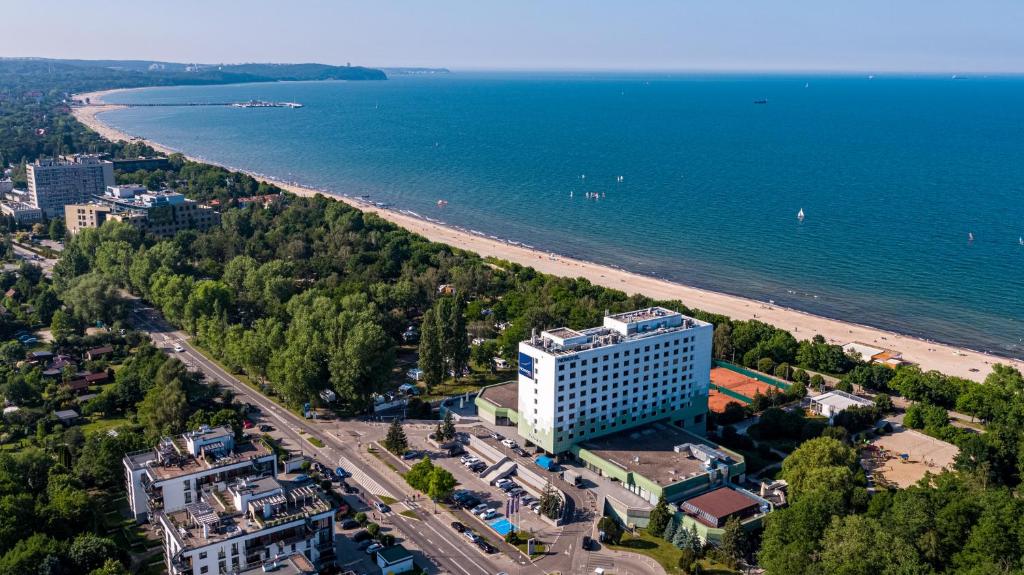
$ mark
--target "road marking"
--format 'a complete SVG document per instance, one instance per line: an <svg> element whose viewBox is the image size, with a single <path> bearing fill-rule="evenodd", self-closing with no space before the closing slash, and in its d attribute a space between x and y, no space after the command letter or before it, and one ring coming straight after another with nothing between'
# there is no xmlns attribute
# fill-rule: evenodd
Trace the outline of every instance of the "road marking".
<svg viewBox="0 0 1024 575"><path fill-rule="evenodd" d="M339 456L339 465L352 474L353 478L369 492L380 497L385 497L394 498L387 490L344 456Z"/></svg>

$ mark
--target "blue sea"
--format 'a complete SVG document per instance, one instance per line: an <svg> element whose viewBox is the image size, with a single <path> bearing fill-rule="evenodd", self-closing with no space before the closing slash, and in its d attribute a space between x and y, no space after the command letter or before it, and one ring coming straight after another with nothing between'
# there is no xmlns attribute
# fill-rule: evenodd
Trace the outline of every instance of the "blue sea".
<svg viewBox="0 0 1024 575"><path fill-rule="evenodd" d="M351 196L362 195L439 220L563 254L702 287L922 337L1018 357L1024 354L1024 191L1024 78L764 76L659 74L456 73L430 76L396 76L384 82L328 82L161 88L114 94L108 101L131 103L231 102L252 99L301 102L304 108L157 107L121 109L102 116L112 126L212 161Z"/></svg>

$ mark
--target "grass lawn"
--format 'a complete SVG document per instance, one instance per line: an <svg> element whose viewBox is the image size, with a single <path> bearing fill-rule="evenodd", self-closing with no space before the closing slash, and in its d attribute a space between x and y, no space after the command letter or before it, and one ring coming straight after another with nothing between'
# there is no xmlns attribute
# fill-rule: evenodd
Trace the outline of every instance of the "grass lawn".
<svg viewBox="0 0 1024 575"><path fill-rule="evenodd" d="M83 433L87 435L96 432L104 432L110 429L132 424L130 420L126 418L100 418L80 426Z"/></svg>
<svg viewBox="0 0 1024 575"><path fill-rule="evenodd" d="M381 496L378 498L382 501L381 502L387 505L391 505L396 504L397 500L391 497L387 496Z"/></svg>
<svg viewBox="0 0 1024 575"><path fill-rule="evenodd" d="M489 369L474 369L469 376L461 378L456 382L453 378L447 378L441 384L432 389L430 394L426 394L419 396L425 401L430 401L456 395L475 392L482 387L515 379L515 372L508 370L491 373Z"/></svg>
<svg viewBox="0 0 1024 575"><path fill-rule="evenodd" d="M680 573L678 562L682 552L670 543L658 537L651 536L646 531L640 530L635 536L628 533L623 535L619 545L608 544L611 548L645 555L654 559L665 568L668 573Z"/></svg>
<svg viewBox="0 0 1024 575"><path fill-rule="evenodd" d="M400 511L400 515L414 519L420 519L419 515L414 511L412 510L407 510Z"/></svg>
<svg viewBox="0 0 1024 575"><path fill-rule="evenodd" d="M681 553L679 549L659 537L650 536L646 531L640 530L636 536L627 533L623 535L620 545L609 545L614 549L633 552L645 555L654 559L665 568L666 572L673 574L681 573L678 564ZM699 561L706 575L737 575L739 572L730 569L724 565L705 559Z"/></svg>

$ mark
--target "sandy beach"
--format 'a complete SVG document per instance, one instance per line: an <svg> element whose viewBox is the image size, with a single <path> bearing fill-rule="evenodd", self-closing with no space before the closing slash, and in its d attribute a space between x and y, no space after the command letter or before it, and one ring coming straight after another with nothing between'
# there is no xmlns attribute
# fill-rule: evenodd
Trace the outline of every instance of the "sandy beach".
<svg viewBox="0 0 1024 575"><path fill-rule="evenodd" d="M854 341L901 352L905 360L918 364L925 370L934 370L978 381L983 380L994 363L1010 364L1024 371L1024 362L1004 358L911 337L883 330L827 318L740 297L708 291L601 265L548 253L477 235L425 220L391 209L383 209L356 199L330 194L335 198L367 212L372 212L398 225L433 241L442 242L458 248L532 267L542 272L554 275L585 278L596 284L661 300L681 300L686 306L724 315L740 320L757 319L790 331L800 340L820 334L833 343L843 344ZM79 95L77 99L90 98L91 105L72 108L72 113L80 121L110 141L141 139L154 148L166 153L177 152L158 143L135 137L105 125L98 117L99 113L119 109L113 105L102 105L102 98L113 90ZM270 182L298 195L315 195L323 192L278 181L255 173L251 176ZM189 157L196 161L214 163L204 159Z"/></svg>

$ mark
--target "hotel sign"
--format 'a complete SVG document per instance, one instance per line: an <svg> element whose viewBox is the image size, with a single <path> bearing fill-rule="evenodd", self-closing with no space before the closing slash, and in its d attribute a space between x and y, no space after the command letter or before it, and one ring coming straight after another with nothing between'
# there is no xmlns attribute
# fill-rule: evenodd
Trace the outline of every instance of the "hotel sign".
<svg viewBox="0 0 1024 575"><path fill-rule="evenodd" d="M534 358L520 351L518 362L519 367L518 368L519 374L534 380Z"/></svg>

